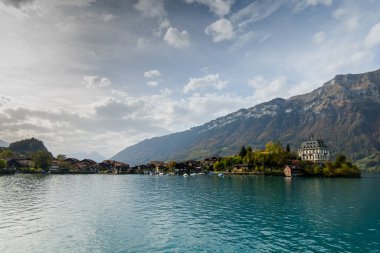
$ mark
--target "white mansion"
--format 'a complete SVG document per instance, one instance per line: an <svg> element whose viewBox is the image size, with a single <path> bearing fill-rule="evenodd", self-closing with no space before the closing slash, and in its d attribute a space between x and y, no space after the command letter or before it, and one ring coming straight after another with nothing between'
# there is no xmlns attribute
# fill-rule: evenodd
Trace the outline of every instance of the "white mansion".
<svg viewBox="0 0 380 253"><path fill-rule="evenodd" d="M308 139L310 140L304 140L301 144L300 148L298 150L298 154L302 161L303 160L317 162L321 162L328 161L330 158L330 153L328 148L327 145L325 145L323 140L319 139L315 140L312 138Z"/></svg>

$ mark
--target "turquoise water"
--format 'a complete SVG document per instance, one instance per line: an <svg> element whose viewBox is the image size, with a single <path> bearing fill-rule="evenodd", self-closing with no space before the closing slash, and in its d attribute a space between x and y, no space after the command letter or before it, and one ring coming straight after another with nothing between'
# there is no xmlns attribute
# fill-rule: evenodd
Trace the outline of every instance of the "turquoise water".
<svg viewBox="0 0 380 253"><path fill-rule="evenodd" d="M326 179L267 177L216 177L200 176L187 178L171 176L105 175L17 175L0 177L0 252L203 252L380 252L380 177L372 176L359 179Z"/></svg>

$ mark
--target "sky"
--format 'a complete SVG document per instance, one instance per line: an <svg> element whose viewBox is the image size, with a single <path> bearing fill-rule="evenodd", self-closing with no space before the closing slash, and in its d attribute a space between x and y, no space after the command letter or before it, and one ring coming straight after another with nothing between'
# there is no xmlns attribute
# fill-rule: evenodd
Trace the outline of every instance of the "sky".
<svg viewBox="0 0 380 253"><path fill-rule="evenodd" d="M148 138L186 130L242 108L248 108L277 97L286 98L314 90L338 74L359 73L380 69L380 1L374 0L353 1L324 0L68 0L0 0L0 140L10 142L33 137L40 138L54 155L96 151L106 157L110 157L126 147Z"/></svg>

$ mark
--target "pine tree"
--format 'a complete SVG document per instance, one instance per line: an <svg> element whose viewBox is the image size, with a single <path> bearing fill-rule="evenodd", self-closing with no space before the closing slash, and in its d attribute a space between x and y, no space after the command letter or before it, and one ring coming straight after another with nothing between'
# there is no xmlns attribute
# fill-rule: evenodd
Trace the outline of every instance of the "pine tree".
<svg viewBox="0 0 380 253"><path fill-rule="evenodd" d="M242 158L246 156L247 155L247 151L244 145L243 145L239 153L239 156Z"/></svg>

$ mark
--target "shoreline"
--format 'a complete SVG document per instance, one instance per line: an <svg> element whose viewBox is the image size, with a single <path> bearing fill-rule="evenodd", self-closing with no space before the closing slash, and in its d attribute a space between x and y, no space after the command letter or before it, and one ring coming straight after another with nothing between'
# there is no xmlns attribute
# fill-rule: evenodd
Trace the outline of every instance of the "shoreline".
<svg viewBox="0 0 380 253"><path fill-rule="evenodd" d="M213 171L212 173L208 172L201 174L197 174L193 176L188 177L210 176L208 177L213 176L217 177L219 175L230 177L233 176L245 176L273 177L296 178L362 178L361 174L353 175L334 175L330 176L322 175L307 175L287 177L283 173L277 172L231 172ZM62 173L40 172L0 172L0 176L26 175L32 175L30 174L37 175L134 175L157 176L176 176L183 177L183 174L178 174L168 173L161 175L157 174L135 173L107 173L85 172L74 172Z"/></svg>

